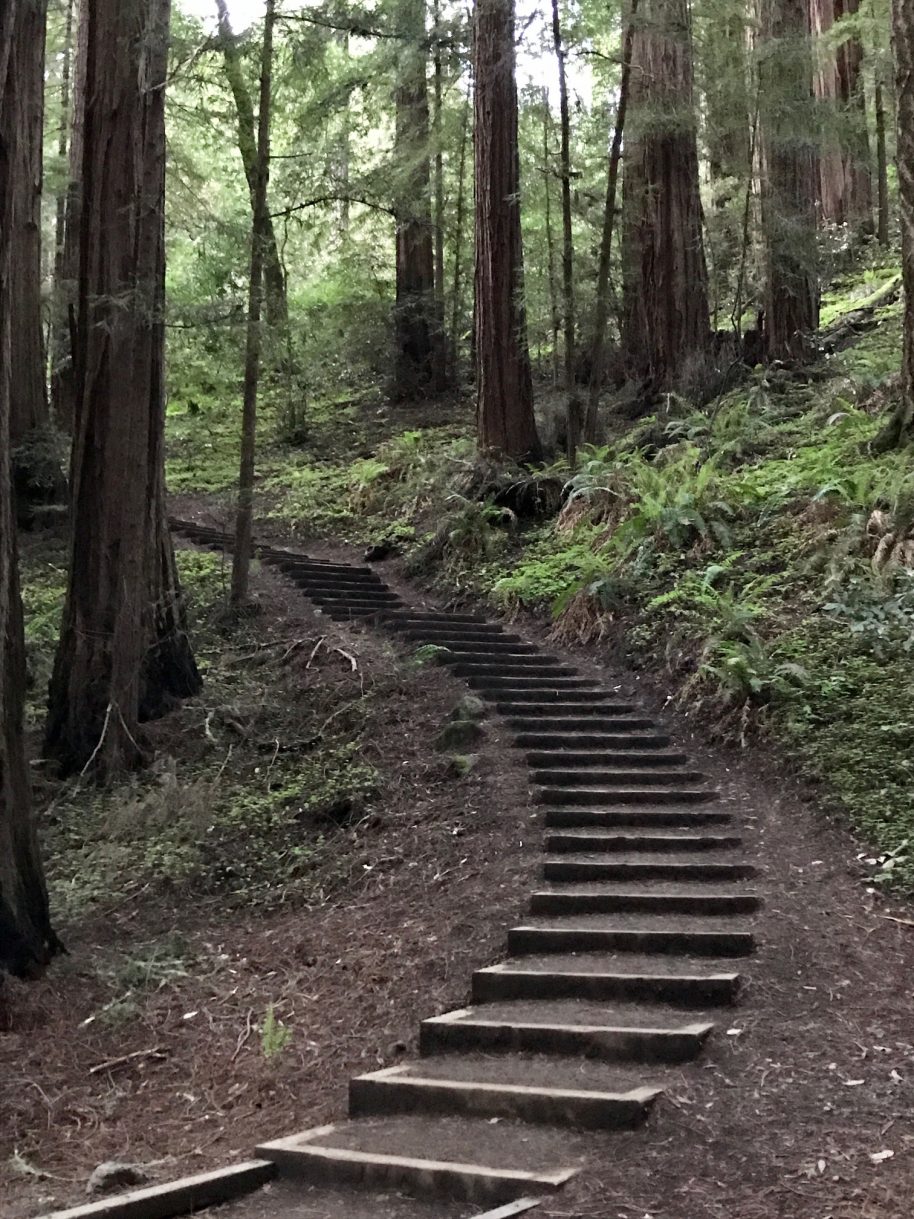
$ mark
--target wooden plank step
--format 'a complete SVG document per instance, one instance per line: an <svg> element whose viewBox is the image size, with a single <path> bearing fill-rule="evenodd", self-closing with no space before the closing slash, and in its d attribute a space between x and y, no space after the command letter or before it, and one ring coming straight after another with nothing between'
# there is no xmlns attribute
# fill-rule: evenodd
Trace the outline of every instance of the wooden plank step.
<svg viewBox="0 0 914 1219"><path fill-rule="evenodd" d="M573 1126L590 1129L630 1129L642 1124L661 1089L645 1087L613 1092L473 1080L441 1078L426 1074L414 1074L415 1068L401 1065L354 1078L350 1081L349 1098L350 1117L374 1116L405 1112L467 1114L479 1117L498 1117L552 1125Z"/></svg>
<svg viewBox="0 0 914 1219"><path fill-rule="evenodd" d="M709 825L723 825L732 822L732 814L724 808L696 808L686 805L679 807L654 805L646 798L643 802L612 809L577 806L558 806L547 808L544 817L544 823L547 828L572 829L630 827L670 827L691 828Z"/></svg>
<svg viewBox="0 0 914 1219"><path fill-rule="evenodd" d="M686 954L692 956L743 956L751 954L755 947L755 936L747 930L702 931L629 927L522 925L510 929L508 933L508 952L513 956L547 953L620 952Z"/></svg>
<svg viewBox="0 0 914 1219"><path fill-rule="evenodd" d="M543 876L546 881L561 882L616 880L638 882L647 880L692 881L708 880L732 881L750 878L756 874L756 868L751 864L739 861L727 862L705 859L692 861L678 860L640 859L623 860L610 858L588 859L577 859L566 856L545 859L543 867Z"/></svg>
<svg viewBox="0 0 914 1219"><path fill-rule="evenodd" d="M571 805L581 805L598 809L623 804L645 804L649 803L680 804L706 803L715 799L718 794L712 790L685 787L669 788L648 786L643 784L629 786L621 784L617 786L581 787L541 787L536 790L536 798L539 803L556 806Z"/></svg>
<svg viewBox="0 0 914 1219"><path fill-rule="evenodd" d="M656 886L650 887L632 885L588 889L584 887L536 891L532 894L530 908L533 915L606 914L620 912L635 912L651 914L673 914L732 915L752 913L759 908L760 900L757 894L746 892L714 892L701 885L689 890L681 886L662 891Z"/></svg>
<svg viewBox="0 0 914 1219"><path fill-rule="evenodd" d="M708 833L698 834L685 830L661 832L653 831L617 831L586 828L547 832L544 841L544 851L554 854L572 853L581 851L615 853L628 851L647 852L712 852L739 848L742 844L742 838L736 834Z"/></svg>
<svg viewBox="0 0 914 1219"><path fill-rule="evenodd" d="M606 1012L605 1005L599 1019L576 1020L572 1004L537 1005L548 1009L540 1016L525 1010L535 1005L498 1004L498 1014L489 1014L492 1005L460 1009L422 1021L420 1028L420 1053L425 1054L472 1051L516 1053L528 1052L563 1055L608 1061L679 1063L695 1059L714 1024L706 1021L679 1022L666 1027L651 1024L649 1014L644 1025ZM571 1010L550 1014L549 1006ZM522 1009L518 1014L508 1010L514 1007Z"/></svg>
<svg viewBox="0 0 914 1219"><path fill-rule="evenodd" d="M507 962L473 972L472 997L474 1003L512 999L553 999L566 998L646 1000L686 1005L707 1005L730 1004L735 1000L739 986L739 974L731 971L712 973L606 972L600 972L556 964L548 969L538 969Z"/></svg>

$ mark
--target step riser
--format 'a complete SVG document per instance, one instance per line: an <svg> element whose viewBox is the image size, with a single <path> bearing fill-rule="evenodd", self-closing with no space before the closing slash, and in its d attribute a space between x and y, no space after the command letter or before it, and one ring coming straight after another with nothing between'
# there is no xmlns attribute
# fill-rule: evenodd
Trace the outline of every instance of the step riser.
<svg viewBox="0 0 914 1219"><path fill-rule="evenodd" d="M526 751L561 751L587 748L611 750L662 750L670 744L670 738L659 734L610 732L599 734L593 732L569 733L563 735L523 731L516 736L515 745ZM535 753L530 756L543 756Z"/></svg>
<svg viewBox="0 0 914 1219"><path fill-rule="evenodd" d="M678 837L659 835L563 833L550 834L544 839L544 848L547 853L554 854L584 852L604 852L610 854L617 851L658 852L693 852L714 851L722 849L738 849L743 842L739 836L712 835L706 836L691 835Z"/></svg>
<svg viewBox="0 0 914 1219"><path fill-rule="evenodd" d="M416 1085L406 1081L352 1079L350 1083L349 1110L351 1117L385 1116L418 1113L475 1117L496 1117L533 1123L592 1129L632 1129L643 1123L649 1111L649 1105L632 1102L581 1097L554 1097L547 1094L498 1092L449 1085L445 1083Z"/></svg>
<svg viewBox="0 0 914 1219"><path fill-rule="evenodd" d="M501 678L515 680L519 678L526 680L528 676L531 681L537 678L545 680L555 677L562 678L571 676L572 671L566 668L543 665L542 662L533 663L525 657L513 662L495 660L489 663L470 663L455 657L450 662L454 673L469 680L470 684L475 684L477 680L484 682Z"/></svg>
<svg viewBox="0 0 914 1219"><path fill-rule="evenodd" d="M544 999L548 1000L563 999L653 1001L685 1006L730 1004L735 1000L738 986L730 981L714 979L609 976L596 974L578 974L568 975L534 972L523 974L479 971L473 975L472 998L475 1003Z"/></svg>
<svg viewBox="0 0 914 1219"><path fill-rule="evenodd" d="M694 1060L701 1050L706 1034L681 1033L662 1030L603 1030L557 1025L509 1024L480 1023L469 1021L438 1023L426 1020L420 1027L420 1054L427 1055L465 1051L472 1052L534 1053L576 1056L609 1062L680 1063Z"/></svg>
<svg viewBox="0 0 914 1219"><path fill-rule="evenodd" d="M578 805L595 807L631 804L685 804L706 803L715 799L718 794L713 791L667 790L659 787L655 789L629 789L620 787L600 789L546 788L537 789L536 798L539 803L556 806Z"/></svg>
<svg viewBox="0 0 914 1219"><path fill-rule="evenodd" d="M455 638L446 634L431 641L451 652L462 661L498 661L503 657L512 663L521 664L527 663L542 664L541 659L533 646L510 642L486 643ZM422 633L427 642L430 638Z"/></svg>
<svg viewBox="0 0 914 1219"><path fill-rule="evenodd" d="M565 732L569 726L590 732L603 731L614 734L640 734L651 730L654 726L651 720L630 715L630 708L611 704L592 709L575 709L581 713L570 718L554 719L549 715L543 715L539 709L522 704L504 702L499 700L496 704L498 712L507 717L512 730L519 736L539 729L548 732L558 728Z"/></svg>
<svg viewBox="0 0 914 1219"><path fill-rule="evenodd" d="M495 696L539 703L544 701L549 702L554 700L591 702L603 698L600 693L587 686L586 679L560 675L555 678L544 676L526 678L521 675L508 675L501 677L474 674L467 678L469 684L475 688Z"/></svg>
<svg viewBox="0 0 914 1219"><path fill-rule="evenodd" d="M604 785L622 784L667 786L680 785L687 787L706 781L706 776L698 771L653 769L644 770L619 768L615 769L601 770L588 769L563 771L535 769L532 773L533 782L545 788L565 789L582 787L590 789Z"/></svg>
<svg viewBox="0 0 914 1219"><path fill-rule="evenodd" d="M530 908L533 915L561 915L630 913L653 914L734 915L753 913L759 908L759 898L753 894L722 895L620 894L574 894L541 892L532 894Z"/></svg>
<svg viewBox="0 0 914 1219"><path fill-rule="evenodd" d="M689 810L661 809L646 811L635 809L608 810L568 807L548 808L543 822L547 828L585 828L601 827L606 829L655 827L660 828L696 828L708 825L722 825L730 823L733 815L722 810L709 810L694 812Z"/></svg>
<svg viewBox="0 0 914 1219"><path fill-rule="evenodd" d="M750 933L668 932L562 928L514 928L508 931L508 952L513 956L551 953L626 952L718 957L744 957L752 954L755 947L754 938Z"/></svg>
<svg viewBox="0 0 914 1219"><path fill-rule="evenodd" d="M541 772L554 773L558 766L563 769L588 772L600 767L617 767L658 768L682 767L688 762L687 755L680 753L641 751L633 749L617 753L610 748L588 752L575 752L559 748L552 750L529 751L525 757L529 765Z"/></svg>
<svg viewBox="0 0 914 1219"><path fill-rule="evenodd" d="M691 864L637 862L633 863L557 861L546 861L543 867L543 876L546 881L554 882L629 881L635 883L652 880L685 881L714 880L724 882L751 878L755 873L754 867L747 864L716 864L712 862Z"/></svg>

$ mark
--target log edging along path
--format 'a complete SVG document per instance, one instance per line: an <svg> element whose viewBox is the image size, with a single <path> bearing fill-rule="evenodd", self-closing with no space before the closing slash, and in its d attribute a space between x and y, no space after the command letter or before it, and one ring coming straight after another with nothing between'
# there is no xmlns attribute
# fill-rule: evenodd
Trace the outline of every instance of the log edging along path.
<svg viewBox="0 0 914 1219"><path fill-rule="evenodd" d="M572 1131L630 1129L643 1123L663 1092L663 1070L696 1058L728 1007L737 1001L745 960L756 948L751 918L760 905L739 831L717 794L649 718L564 662L480 615L413 609L368 566L337 563L262 545L257 557L282 571L329 618L392 630L408 645L435 645L437 658L503 717L526 758L545 827L542 882L532 894L529 918L508 932L507 961L475 971L471 1006L421 1021L419 1061L359 1076L350 1082L350 1123L317 1128L263 1145L256 1152L288 1174L319 1182L388 1188L493 1204L560 1189L583 1165ZM219 530L175 520L173 529L196 543L226 550L232 539ZM545 1125L538 1141L525 1132Z"/></svg>

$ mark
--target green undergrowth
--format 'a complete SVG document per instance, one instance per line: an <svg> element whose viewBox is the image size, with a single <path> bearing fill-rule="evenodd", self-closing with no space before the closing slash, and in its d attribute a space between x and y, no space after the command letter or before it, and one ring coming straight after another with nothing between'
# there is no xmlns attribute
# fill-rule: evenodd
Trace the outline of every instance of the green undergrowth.
<svg viewBox="0 0 914 1219"><path fill-rule="evenodd" d="M151 769L101 791L78 778L62 786L51 776L36 775L36 792L53 909L62 926L90 912L107 910L144 895L192 894L198 899L265 908L292 902L315 902L340 883L347 865L345 854L334 847L342 827L358 824L379 785L379 774L361 755L370 715L381 694L362 699L357 675L352 689L331 682L305 699L291 693L299 680L292 665L312 647L292 638L289 656L274 646L264 646L259 620L229 620L225 613L228 572L217 554L179 550L177 559L189 610L189 626L205 683L203 693L148 729L157 757ZM38 737L64 591L63 561L54 543L33 546L24 556L23 579L30 670L30 723Z"/></svg>
<svg viewBox="0 0 914 1219"><path fill-rule="evenodd" d="M914 699L908 679L914 640L914 467L908 450L878 454L870 449L894 397L902 343L900 306L890 298L899 267L874 261L835 283L824 301L823 326L870 310L854 343L823 357L802 375L778 367L747 374L740 385L698 409L672 395L652 417L611 430L612 443L583 452L573 473L561 460L542 471L516 471L498 481L474 479L474 457L465 424L391 429L378 445L355 423L348 451L335 459L279 448L266 453L262 505L277 523L303 534L328 534L348 541L395 540L406 550L408 570L445 590L482 599L508 615L529 614L549 619L559 641L597 645L610 634L623 638L632 662L666 675L682 712L700 712L724 737L747 745L762 734L780 743L860 833L878 863L867 865L875 879L914 891L914 816L908 796Z"/></svg>

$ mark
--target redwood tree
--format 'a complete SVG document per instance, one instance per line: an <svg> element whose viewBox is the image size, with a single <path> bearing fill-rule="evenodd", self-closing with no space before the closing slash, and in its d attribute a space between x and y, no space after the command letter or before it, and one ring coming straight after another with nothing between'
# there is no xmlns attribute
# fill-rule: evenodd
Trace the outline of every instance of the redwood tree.
<svg viewBox="0 0 914 1219"><path fill-rule="evenodd" d="M59 470L54 468L53 459L42 454L47 445L49 418L42 323L41 209L43 166L44 58L47 0L29 0L19 5L10 48L11 61L2 118L7 141L15 156L10 184L12 240L11 244L10 291L15 304L11 317L11 403L10 442L15 454L15 481L21 511L24 500L63 491ZM14 129L19 137L12 139Z"/></svg>
<svg viewBox="0 0 914 1219"><path fill-rule="evenodd" d="M475 84L476 252L475 286L476 290L475 321L477 378L477 438L480 449L519 460L539 457L540 447L533 410L532 379L526 333L519 193L520 185L513 0L476 0L474 54Z"/></svg>
<svg viewBox="0 0 914 1219"><path fill-rule="evenodd" d="M19 144L29 136L21 121L10 123L10 102L28 87L19 76L28 57L20 42L29 26L30 0L6 0L0 8L0 968L24 977L39 974L58 946L49 921L47 895L32 813L28 766L24 745L25 650L16 556L16 533L13 518L9 457L10 448L11 324L19 303L12 297L11 248L14 242L13 208L18 186L15 180L23 165Z"/></svg>
<svg viewBox="0 0 914 1219"><path fill-rule="evenodd" d="M895 59L897 109L897 167L899 187L899 211L902 239L902 263L904 294L904 344L902 360L902 392L900 401L889 423L877 440L877 447L882 449L910 441L914 435L914 10L908 0L893 0L893 43Z"/></svg>
<svg viewBox="0 0 914 1219"><path fill-rule="evenodd" d="M441 320L436 306L434 232L432 221L430 164L430 115L426 71L427 49L424 0L400 0L398 7L400 29L404 36L400 52L395 100L395 151L399 173L394 205L396 228L396 296L394 312L394 398L408 400L443 389L445 380L445 348Z"/></svg>
<svg viewBox="0 0 914 1219"><path fill-rule="evenodd" d="M838 45L832 49L824 40L819 50L819 63L815 81L817 97L829 106L826 141L819 162L820 212L822 220L866 230L872 227L871 165L863 74L863 43L852 22L859 10L859 0L811 0L812 30L820 36L829 35L837 24L848 18L848 28L831 33L832 39L839 35Z"/></svg>
<svg viewBox="0 0 914 1219"><path fill-rule="evenodd" d="M91 765L100 776L145 760L139 723L166 710L176 698L194 693L201 684L186 635L183 608L164 509L164 203L165 159L164 103L170 0L94 0L80 9L86 46L79 242L78 299L74 355L75 425L71 481L71 546L68 589L50 693L47 747L67 771Z"/></svg>
<svg viewBox="0 0 914 1219"><path fill-rule="evenodd" d="M809 33L807 0L762 0L759 54L759 95L760 99L762 212L766 247L765 341L769 359L801 360L809 351L809 337L818 326L819 294L815 204L818 184L818 128L814 108L812 54Z"/></svg>
<svg viewBox="0 0 914 1219"><path fill-rule="evenodd" d="M706 267L703 244L689 18L686 0L641 0L635 18L624 159L623 200L623 264L624 286L623 345L632 375L646 382L652 390L668 389L680 384L704 357L710 338Z"/></svg>

